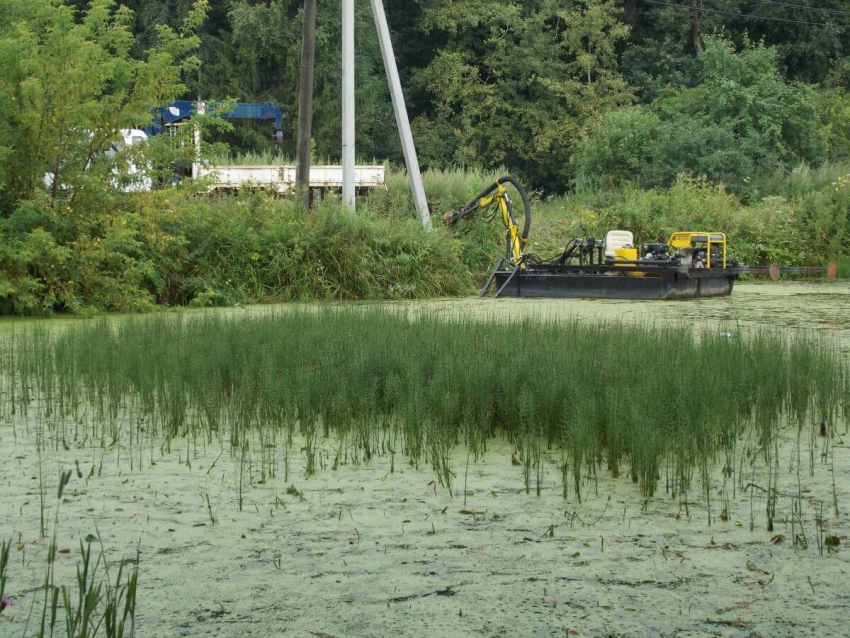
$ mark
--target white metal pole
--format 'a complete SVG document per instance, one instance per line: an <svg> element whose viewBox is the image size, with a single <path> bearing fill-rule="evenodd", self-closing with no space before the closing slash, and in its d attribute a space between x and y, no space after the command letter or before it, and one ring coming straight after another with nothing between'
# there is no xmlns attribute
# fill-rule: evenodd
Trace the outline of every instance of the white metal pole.
<svg viewBox="0 0 850 638"><path fill-rule="evenodd" d="M351 212L355 212L356 203L355 186L355 164L356 160L355 137L355 0L342 0L342 148L343 182L342 195L344 204Z"/></svg>
<svg viewBox="0 0 850 638"><path fill-rule="evenodd" d="M425 194L417 156L398 72L391 39L384 9L383 0L370 0L377 29L380 46L390 89L394 110L412 190L414 203L418 212L421 225L427 230L431 229L430 214Z"/></svg>
<svg viewBox="0 0 850 638"><path fill-rule="evenodd" d="M200 173L202 159L201 148L202 137L201 139L201 130L199 125L195 124L194 131L195 161L193 165L192 177L197 178ZM205 103L199 100L196 104L196 115L205 115Z"/></svg>

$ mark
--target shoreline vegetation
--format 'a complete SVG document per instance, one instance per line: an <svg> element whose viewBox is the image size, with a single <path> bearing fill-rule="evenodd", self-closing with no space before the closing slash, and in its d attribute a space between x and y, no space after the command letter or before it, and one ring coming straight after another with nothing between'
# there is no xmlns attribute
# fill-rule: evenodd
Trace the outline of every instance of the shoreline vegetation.
<svg viewBox="0 0 850 638"><path fill-rule="evenodd" d="M472 170L428 171L424 179L435 222L435 232L425 234L414 220L405 173L397 169L388 171L387 187L359 199L357 214L349 215L333 192L308 215L296 201L258 193L212 197L197 195L197 186L189 184L173 189L135 194L118 194L104 201L97 211L71 211L38 199L21 205L1 223L4 241L0 250L0 314L29 315L101 311L142 312L161 306L201 307L311 300L369 300L420 299L474 294L499 255L501 227L476 217L450 230L441 226L438 215L467 203L499 173ZM604 236L612 227L632 230L639 241L665 240L673 231L685 229L722 230L730 236L731 251L740 262L751 264L821 265L836 259L843 277L848 271L850 236L850 165L828 166L815 170L801 168L790 179L765 182L775 193L748 205L722 187L682 176L670 189L623 188L536 199L530 249L541 255L555 254L572 236Z"/></svg>
<svg viewBox="0 0 850 638"><path fill-rule="evenodd" d="M0 26L0 102L6 105L0 118L0 315L148 311L160 306L217 306L295 300L416 299L474 294L501 250L500 230L477 218L455 228L423 233L414 217L378 44L368 11L359 11L357 153L370 164L377 160L390 166L387 188L360 199L357 216L347 215L334 195L308 216L295 201L248 194L232 197L202 197L203 182L173 185L175 169L195 163L194 128L202 131L202 160L273 163L294 156L300 3L290 0L267 3L208 1L122 4L112 1L8 0ZM397 0L388 11L433 221L468 202L499 173L513 173L536 197L531 251L552 255L577 235L601 237L614 228L630 229L640 241L663 241L675 230L726 231L736 258L746 264L820 265L833 260L850 270L850 69L846 43L834 36L826 47L808 31L774 30L773 17L747 22L713 15L711 25L654 6L635 13L610 0L593 0L562 8L546 2L491 3L485 12L472 0L451 3ZM339 156L339 12L332 3L320 8L312 156L336 163ZM154 110L187 95L213 101L276 101L283 113L281 137L273 136L267 122L230 123L212 112L193 116L191 124L125 147L121 130L149 127ZM151 192L123 193L141 185Z"/></svg>

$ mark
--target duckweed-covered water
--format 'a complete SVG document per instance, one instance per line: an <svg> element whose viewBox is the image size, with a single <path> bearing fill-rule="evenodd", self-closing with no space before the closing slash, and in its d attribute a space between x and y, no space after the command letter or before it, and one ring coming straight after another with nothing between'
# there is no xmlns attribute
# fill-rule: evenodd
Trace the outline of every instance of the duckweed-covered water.
<svg viewBox="0 0 850 638"><path fill-rule="evenodd" d="M788 348L796 335L849 350L850 287L846 284L742 284L731 298L678 302L465 299L385 304L344 304L358 309L387 308L400 313L476 320L461 329L486 351L516 344L515 326L481 330L513 318L541 319L546 340L534 345L533 373L497 375L507 387L558 371L577 379L576 416L529 407L535 388L510 387L517 407L494 405L505 420L514 418L514 442L488 440L488 453L477 463L462 441L473 411L459 429L434 427L454 411L452 395L437 402L432 381L424 440L393 421L369 418L374 387L361 359L346 363L351 384L330 393L318 386L350 352L365 351L367 342L389 356L402 336L377 325L344 341L334 338L327 322L299 322L317 348L331 342L318 359L304 365L305 343L295 353L278 347L286 338L299 339L281 323L247 335L250 348L236 347L257 324L243 320L308 309L320 316L321 304L166 312L144 317L0 319L0 346L28 333L27 402L17 390L12 411L7 378L0 374L1 483L0 538L15 540L6 593L15 601L5 625L19 634L42 607L43 567L51 544L39 539L39 518L58 521L57 583L73 583L78 539L96 531L107 551L141 556L139 635L167 635L204 628L223 636L282 632L403 634L416 624L431 633L564 633L574 625L586 633L717 633L719 628L776 635L815 623L821 634L841 635L846 606L848 468L846 425L820 438L816 422L777 434L754 419L737 430L721 419L733 404L769 417L777 389L787 413L822 395L811 381L831 365L805 348ZM456 358L462 363L442 376L454 395L472 379L484 398L490 369L472 366L473 342L466 339ZM289 398L308 407L311 396L334 411L333 433L325 438L326 417L312 422L267 417ZM454 488L438 490L426 463L413 472L403 451L416 443ZM760 357L776 383L759 383L758 369L725 377L743 353ZM452 334L407 334L407 343L428 343L447 363ZM573 359L560 361L566 335L581 332L573 318L598 328L591 339L572 348ZM742 386L744 392L715 415L707 390ZM52 510L57 472L75 467L81 469ZM538 422L555 423L551 449L537 434ZM659 471L657 498L639 498L635 473L645 495L654 481L653 468ZM535 489L542 470L545 489L532 499L520 489L523 479ZM696 408L671 417L664 408L697 401ZM60 368L84 375L52 374L51 357L62 352ZM200 317L204 334L174 327ZM367 418L338 419L345 403ZM828 536L842 539L837 553L822 546ZM272 366L301 370L298 383ZM459 431L455 463L444 455ZM746 348L739 342L745 333L764 342ZM683 338L681 324L709 340ZM698 393L677 394L708 377ZM669 361L683 350L692 366ZM413 378L396 368L395 386ZM635 332L616 327L619 321L640 326ZM510 370L516 357L491 365ZM374 355L372 365L385 367L390 361ZM13 364L0 352L0 369ZM620 393L605 392L617 380Z"/></svg>
<svg viewBox="0 0 850 638"><path fill-rule="evenodd" d="M745 330L760 327L778 328L795 332L812 333L839 340L844 350L850 353L850 282L844 281L818 283L793 281L776 283L760 281L756 283L739 283L730 297L676 301L642 301L563 299L499 299L475 297L404 302L323 304L296 303L215 309L191 310L181 309L164 312L180 314L211 313L238 316L248 313L260 315L285 309L326 306L382 306L415 315L430 311L443 316L461 316L483 319L579 319L587 321L615 320L627 323L676 324L690 325L696 328L715 327L733 333L735 324ZM30 318L0 317L0 332L39 325L59 330L71 325L93 320L84 318L61 316L50 318ZM134 315L111 314L108 321L119 323Z"/></svg>
<svg viewBox="0 0 850 638"><path fill-rule="evenodd" d="M733 333L735 324L744 329L767 327L837 338L846 351L850 351L850 282L815 283L793 282L767 283L739 283L730 297L676 301L644 301L561 299L472 299L428 301L408 304L418 311L431 310L446 314L463 314L484 318L573 317L588 321L617 320L629 323L668 323L692 325L696 328L715 327Z"/></svg>

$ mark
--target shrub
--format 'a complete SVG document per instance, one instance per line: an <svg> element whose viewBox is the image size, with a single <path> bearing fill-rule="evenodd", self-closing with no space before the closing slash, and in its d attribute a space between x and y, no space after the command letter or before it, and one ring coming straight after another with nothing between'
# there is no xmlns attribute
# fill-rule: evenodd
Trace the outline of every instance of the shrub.
<svg viewBox="0 0 850 638"><path fill-rule="evenodd" d="M629 181L644 184L648 176L645 172L647 167L655 161L661 123L657 115L643 106L625 108L610 112L601 120L592 133L584 139L573 159L576 165L578 187L599 186L606 187Z"/></svg>
<svg viewBox="0 0 850 638"><path fill-rule="evenodd" d="M846 258L848 254L848 242L850 242L850 174L837 180L827 188L806 198L801 209L801 219L804 236L803 245L809 250L827 254L833 258Z"/></svg>
<svg viewBox="0 0 850 638"><path fill-rule="evenodd" d="M342 300L415 298L469 294L476 288L479 271L470 268L467 259L486 261L462 240L453 238L442 228L426 234L411 216L379 215L364 204L357 215L347 214L336 200L322 203L308 216L293 202L259 195L218 199L201 199L178 192L155 192L120 199L118 204L90 219L54 214L51 208L41 208L37 201L24 204L8 219L0 221L0 292L5 312L34 313L90 308L121 311L147 310L156 305L215 305L290 300Z"/></svg>
<svg viewBox="0 0 850 638"><path fill-rule="evenodd" d="M675 230L720 230L728 235L732 253L742 264L763 265L775 262L791 265L821 265L828 261L848 256L848 178L841 179L797 201L776 197L765 198L750 206L745 205L722 186L680 175L674 186L666 190L644 190L632 187L604 196L594 195L576 196L565 200L568 218L582 218L583 233L600 237L613 228L631 229L638 241L664 241Z"/></svg>
<svg viewBox="0 0 850 638"><path fill-rule="evenodd" d="M836 160L850 159L850 91L840 88L835 88L822 91L818 95L818 107L823 125L823 132L827 140L829 157Z"/></svg>
<svg viewBox="0 0 850 638"><path fill-rule="evenodd" d="M149 310L156 300L145 288L145 282L154 276L155 262L140 235L141 220L134 214L103 214L92 220L83 220L58 212L43 201L36 200L21 204L9 218L0 222L0 311L22 313L40 313L62 310L78 311L90 307L121 311Z"/></svg>
<svg viewBox="0 0 850 638"><path fill-rule="evenodd" d="M245 303L262 300L317 300L397 299L465 294L472 290L473 276L461 259L461 244L440 231L425 235L415 220L379 217L363 206L356 216L347 214L336 201L323 203L308 217L293 202L257 196L220 201L199 201L167 212L159 222L184 240L174 244L169 267L163 278L179 283L160 292L162 302L170 304L203 303ZM147 212L157 218L159 208L155 207Z"/></svg>
<svg viewBox="0 0 850 638"><path fill-rule="evenodd" d="M785 171L803 162L817 162L826 158L829 145L839 143L843 130L840 117L841 100L821 98L821 109L833 118L833 128L823 129L818 116L818 98L810 87L785 81L778 70L775 50L759 45L752 45L738 53L724 40L715 39L707 41L705 53L700 57L699 83L692 87L671 88L665 91L649 106L610 112L583 138L574 156L577 184L602 181L614 185L631 182L646 187L670 186L682 171L727 186L735 193L751 198L755 195L752 184L759 174L773 172L778 166Z"/></svg>

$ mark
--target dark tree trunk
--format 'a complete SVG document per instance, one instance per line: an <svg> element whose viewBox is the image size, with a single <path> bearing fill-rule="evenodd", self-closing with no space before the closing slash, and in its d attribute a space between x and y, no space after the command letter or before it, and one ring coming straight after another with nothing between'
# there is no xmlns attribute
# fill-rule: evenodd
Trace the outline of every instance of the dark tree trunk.
<svg viewBox="0 0 850 638"><path fill-rule="evenodd" d="M296 181L308 211L311 204L309 182L310 156L310 145L312 133L313 105L313 91L315 56L316 24L316 0L305 0L302 37L302 52L299 87L299 102Z"/></svg>

